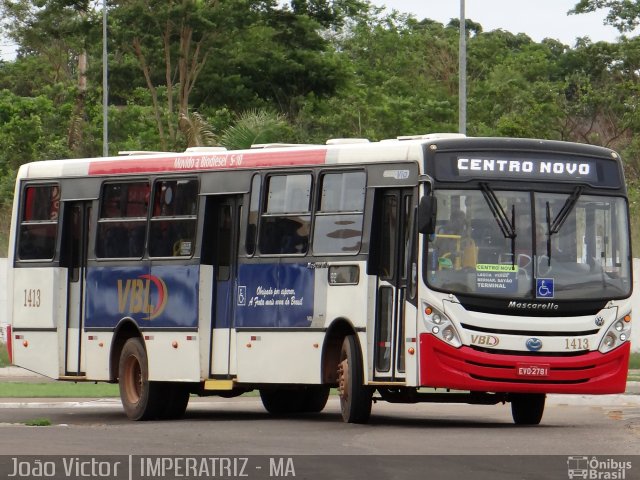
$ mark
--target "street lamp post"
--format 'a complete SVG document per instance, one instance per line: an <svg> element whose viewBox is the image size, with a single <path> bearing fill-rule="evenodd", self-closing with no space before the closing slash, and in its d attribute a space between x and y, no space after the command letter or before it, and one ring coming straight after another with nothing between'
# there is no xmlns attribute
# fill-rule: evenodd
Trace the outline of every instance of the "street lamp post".
<svg viewBox="0 0 640 480"><path fill-rule="evenodd" d="M108 139L108 68L107 45L107 0L103 0L102 7L103 5L103 50L102 55L103 69L102 73L103 101L103 156L109 156Z"/></svg>
<svg viewBox="0 0 640 480"><path fill-rule="evenodd" d="M466 62L466 35L465 4L465 0L460 0L460 25L459 30L460 34L459 41L459 133L466 134Z"/></svg>

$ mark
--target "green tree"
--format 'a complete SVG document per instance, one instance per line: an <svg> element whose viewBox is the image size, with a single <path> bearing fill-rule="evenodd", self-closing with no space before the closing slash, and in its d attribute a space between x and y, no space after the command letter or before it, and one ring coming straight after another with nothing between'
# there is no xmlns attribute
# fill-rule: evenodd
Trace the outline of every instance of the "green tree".
<svg viewBox="0 0 640 480"><path fill-rule="evenodd" d="M221 136L220 143L228 149L246 149L257 144L280 143L284 141L291 136L291 131L284 116L273 111L264 110L252 110L246 111L238 115L233 124L224 131Z"/></svg>
<svg viewBox="0 0 640 480"><path fill-rule="evenodd" d="M216 28L213 18L217 15L221 2L217 0L115 0L111 13L114 36L121 47L135 58L150 93L157 128L162 150L178 144L179 123L180 117L189 117L189 97L211 50L211 39L216 33ZM161 86L164 91L164 99L161 98Z"/></svg>
<svg viewBox="0 0 640 480"><path fill-rule="evenodd" d="M64 76L60 80L66 83L75 83L76 89L74 110L68 120L67 142L71 150L80 153L86 117L85 108L85 100L87 93L88 45L91 33L97 24L97 16L89 0L43 0L39 1L19 0L0 0L0 6L5 16L4 30L8 36L20 43L20 54L25 55L35 55L41 61L48 61L52 66L52 70Z"/></svg>
<svg viewBox="0 0 640 480"><path fill-rule="evenodd" d="M627 32L632 30L640 24L640 3L636 1L626 0L580 0L569 13L578 14L593 12L602 9L607 9L606 23L615 27L621 32Z"/></svg>
<svg viewBox="0 0 640 480"><path fill-rule="evenodd" d="M457 33L452 29L431 21L418 22L414 18L396 14L378 17L374 16L358 21L344 37L336 40L336 47L351 70L348 80L329 100L311 99L306 105L299 120L308 136L302 140L316 141L326 137L364 137L372 139L391 138L400 135L433 131L451 131L456 123L457 98L453 96L457 89Z"/></svg>
<svg viewBox="0 0 640 480"><path fill-rule="evenodd" d="M280 8L273 6L243 17L235 30L228 27L224 35L217 36L215 40L214 61L204 66L201 76L202 81L194 90L192 98L194 107L201 111L213 107L219 108L223 106L238 111L259 108L275 108L294 120L309 96L328 99L346 80L346 66L332 46L326 28L303 8L291 9L285 5ZM233 16L227 23L233 23Z"/></svg>
<svg viewBox="0 0 640 480"><path fill-rule="evenodd" d="M479 35L469 42L469 67L471 81L469 88L469 132L473 135L554 138L559 138L561 112L557 104L557 98L561 88L561 84L556 66L557 52L547 44L534 42L526 35L514 35L507 32L497 31Z"/></svg>

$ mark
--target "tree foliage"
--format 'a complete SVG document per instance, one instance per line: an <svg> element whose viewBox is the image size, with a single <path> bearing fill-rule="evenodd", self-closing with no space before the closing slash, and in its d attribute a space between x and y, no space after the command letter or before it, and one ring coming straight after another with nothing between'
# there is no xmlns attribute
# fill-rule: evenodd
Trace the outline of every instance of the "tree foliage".
<svg viewBox="0 0 640 480"><path fill-rule="evenodd" d="M454 20L447 25L396 13L387 14L362 0L109 0L109 150L163 150L221 143L231 147L274 142L322 142L331 137L391 138L400 135L456 130L458 119L458 23ZM467 19L468 51L468 132L472 135L539 137L608 145L623 152L629 180L640 178L640 78L640 38L622 36L617 43L591 42L586 36L571 47L554 40L534 41L526 35L499 30L486 32L481 25ZM0 62L0 137L4 147L0 155L0 201L10 199L12 176L21 163L41 159L99 155L102 150L101 73L102 68L101 3L94 0L0 0L3 32L19 45L17 59ZM579 0L573 12L577 14L605 8L609 23L628 33L640 20L638 2L603 0Z"/></svg>
<svg viewBox="0 0 640 480"><path fill-rule="evenodd" d="M600 9L604 9L608 10L606 18L607 23L614 26L621 32L627 32L632 30L640 24L640 2L629 0L580 0L570 13L579 14L593 12Z"/></svg>

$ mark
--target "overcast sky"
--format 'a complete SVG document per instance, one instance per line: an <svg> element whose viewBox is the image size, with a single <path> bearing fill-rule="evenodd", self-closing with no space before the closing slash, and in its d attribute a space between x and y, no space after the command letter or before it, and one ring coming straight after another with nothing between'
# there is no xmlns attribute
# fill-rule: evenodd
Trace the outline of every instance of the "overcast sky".
<svg viewBox="0 0 640 480"><path fill-rule="evenodd" d="M484 31L501 29L514 33L526 33L536 42L548 37L556 39L570 46L574 46L576 37L589 36L594 41L607 41L614 42L620 35L615 28L603 24L606 11L600 11L588 14L567 15L568 11L575 6L578 0L466 0L466 18L481 24ZM373 4L408 13L413 13L418 19L429 18L447 24L451 18L458 18L460 11L460 0L370 0Z"/></svg>

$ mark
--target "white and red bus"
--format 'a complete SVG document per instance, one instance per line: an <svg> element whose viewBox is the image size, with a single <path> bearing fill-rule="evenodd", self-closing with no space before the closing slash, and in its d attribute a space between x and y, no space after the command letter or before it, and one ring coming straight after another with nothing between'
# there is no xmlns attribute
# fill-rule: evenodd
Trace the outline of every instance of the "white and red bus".
<svg viewBox="0 0 640 480"><path fill-rule="evenodd" d="M316 146L263 146L241 151L215 149L106 158L33 162L21 167L17 178L10 245L11 354L14 364L58 380L119 382L123 407L130 419L177 418L184 413L191 394L233 396L257 389L269 413L321 412L332 387L337 387L345 422L367 422L373 399L404 403L425 401L488 404L511 402L513 418L517 424L538 424L542 418L546 393L597 394L624 392L628 365L632 283L628 205L620 157L610 149L555 141L494 138L469 138L455 134L437 134L380 141L332 141Z"/></svg>

